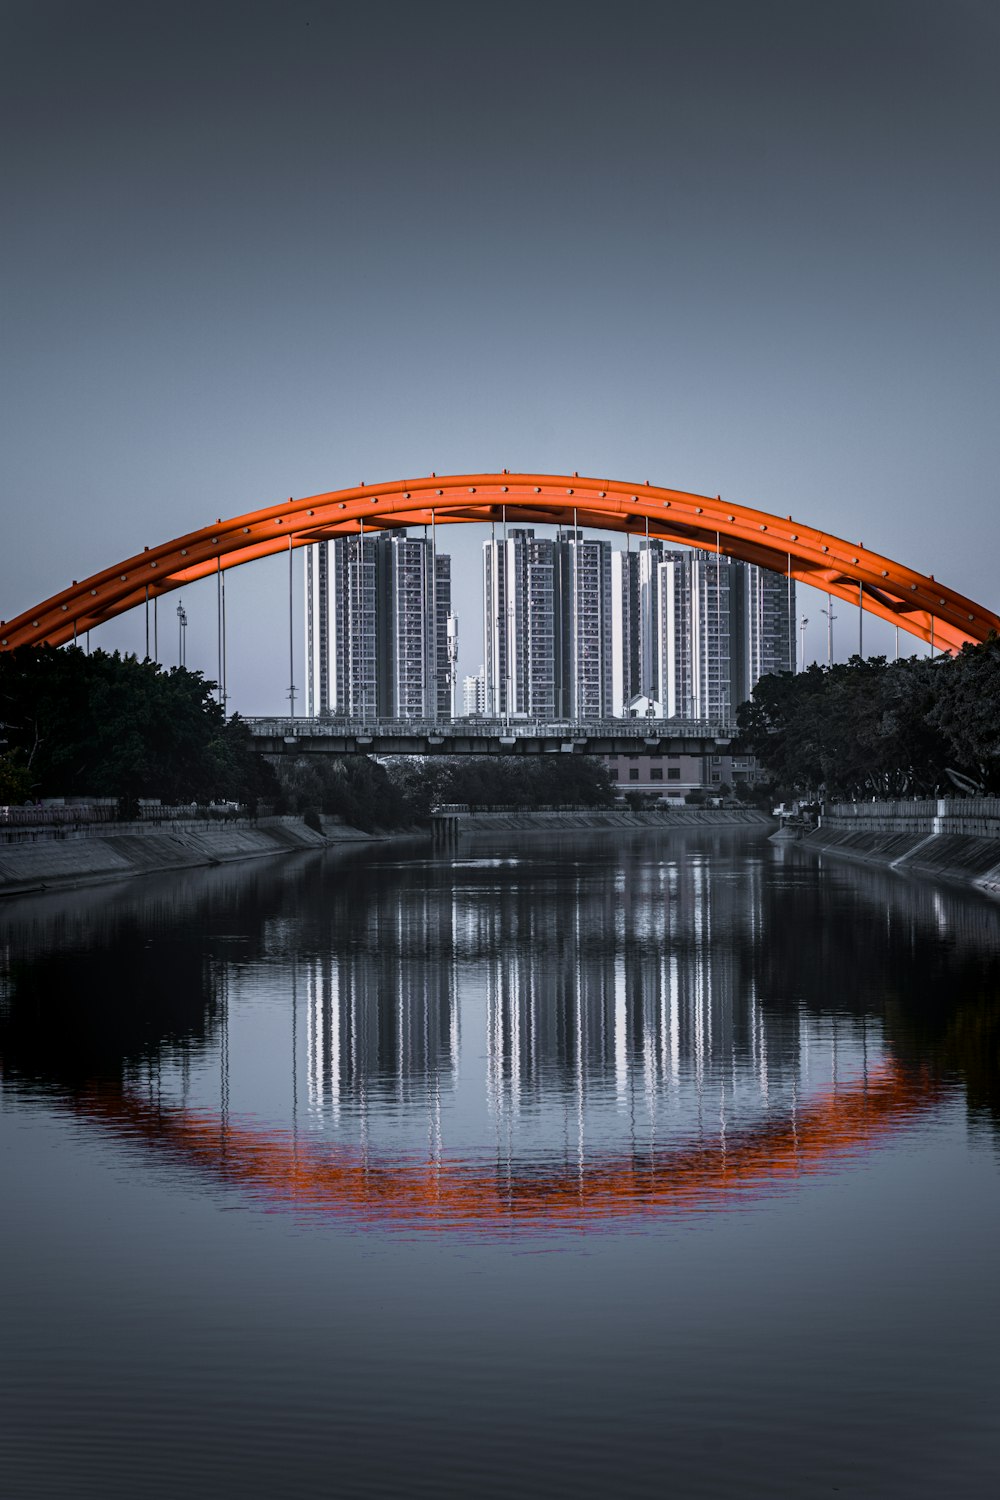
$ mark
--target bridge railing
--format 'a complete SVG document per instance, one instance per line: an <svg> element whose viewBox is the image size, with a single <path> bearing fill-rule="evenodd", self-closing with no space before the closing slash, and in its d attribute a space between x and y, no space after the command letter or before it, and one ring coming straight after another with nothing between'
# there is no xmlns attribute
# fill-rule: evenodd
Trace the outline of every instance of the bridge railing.
<svg viewBox="0 0 1000 1500"><path fill-rule="evenodd" d="M254 734L262 737L303 738L311 736L378 737L466 737L531 739L544 738L582 739L610 737L650 742L673 738L712 738L729 740L735 732L733 726L724 722L699 719L640 719L618 718L571 721L565 720L458 718L447 720L403 719L380 719L358 720L328 716L312 718L248 718L244 721Z"/></svg>

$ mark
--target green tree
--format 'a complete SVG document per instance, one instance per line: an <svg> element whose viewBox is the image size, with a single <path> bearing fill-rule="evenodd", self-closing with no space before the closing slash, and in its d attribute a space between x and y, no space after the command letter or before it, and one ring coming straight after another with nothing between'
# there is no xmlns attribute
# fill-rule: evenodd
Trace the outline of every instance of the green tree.
<svg viewBox="0 0 1000 1500"><path fill-rule="evenodd" d="M164 803L224 799L253 803L275 785L271 773L254 751L249 733L238 717L227 721L212 695L213 683L181 667L165 671L150 661L97 651L89 655L76 648L31 648L0 654L0 728L11 750L20 756L35 796L83 795L114 796L131 805L138 797L159 797Z"/></svg>
<svg viewBox="0 0 1000 1500"><path fill-rule="evenodd" d="M750 701L738 709L738 736L733 748L756 756L778 794L791 795L819 791L846 798L930 794L947 782L948 759L965 765L971 751L957 712L950 717L951 741L943 726L941 704L961 669L952 659L909 659L888 664L883 657L865 659L855 656L847 663L761 678Z"/></svg>
<svg viewBox="0 0 1000 1500"><path fill-rule="evenodd" d="M976 646L966 645L954 659L943 664L947 669L937 674L935 699L928 710L928 720L941 735L947 747L950 768L969 778L988 792L1000 792L1000 638L993 634L984 644Z"/></svg>
<svg viewBox="0 0 1000 1500"><path fill-rule="evenodd" d="M273 766L280 788L280 805L287 811L304 814L320 812L341 817L350 825L366 831L397 829L411 826L421 816L417 809L380 763L363 755L331 756L319 755L274 758Z"/></svg>

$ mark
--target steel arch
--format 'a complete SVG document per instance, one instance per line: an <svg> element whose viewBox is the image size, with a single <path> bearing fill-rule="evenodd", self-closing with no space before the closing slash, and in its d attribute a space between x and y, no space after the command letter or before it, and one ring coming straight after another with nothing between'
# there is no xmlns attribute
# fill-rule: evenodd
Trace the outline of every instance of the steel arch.
<svg viewBox="0 0 1000 1500"><path fill-rule="evenodd" d="M1000 630L1000 616L933 579L835 535L756 508L659 486L566 475L501 473L436 476L342 489L270 506L208 526L142 552L77 583L0 626L0 650L41 644L60 645L134 607L217 572L326 538L415 525L506 521L512 524L570 524L643 536L729 555L811 585L886 619L940 650L955 651Z"/></svg>

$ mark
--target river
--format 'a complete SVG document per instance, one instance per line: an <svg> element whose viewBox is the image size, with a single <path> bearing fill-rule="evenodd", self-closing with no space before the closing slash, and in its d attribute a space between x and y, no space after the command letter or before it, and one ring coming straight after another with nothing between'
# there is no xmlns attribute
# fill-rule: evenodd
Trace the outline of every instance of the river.
<svg viewBox="0 0 1000 1500"><path fill-rule="evenodd" d="M446 852L396 842L7 901L0 907L1 1493L6 1497L728 1496L991 1497L1000 1491L1000 904L769 844L759 831L479 837Z"/></svg>

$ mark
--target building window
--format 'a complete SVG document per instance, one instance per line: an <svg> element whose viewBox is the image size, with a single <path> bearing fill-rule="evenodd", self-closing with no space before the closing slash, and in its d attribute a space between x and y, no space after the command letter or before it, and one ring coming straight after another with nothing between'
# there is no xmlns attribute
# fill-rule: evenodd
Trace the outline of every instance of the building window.
<svg viewBox="0 0 1000 1500"><path fill-rule="evenodd" d="M628 769L629 782L633 781L637 782L639 778L639 771L637 767L633 767Z"/></svg>
<svg viewBox="0 0 1000 1500"><path fill-rule="evenodd" d="M679 767L669 767L667 773L667 779L673 781L679 781L681 774Z"/></svg>
<svg viewBox="0 0 1000 1500"><path fill-rule="evenodd" d="M659 767L650 769L650 777L651 781L663 781L663 769Z"/></svg>

